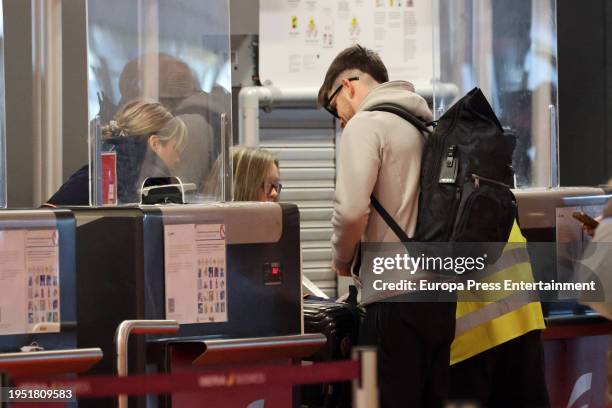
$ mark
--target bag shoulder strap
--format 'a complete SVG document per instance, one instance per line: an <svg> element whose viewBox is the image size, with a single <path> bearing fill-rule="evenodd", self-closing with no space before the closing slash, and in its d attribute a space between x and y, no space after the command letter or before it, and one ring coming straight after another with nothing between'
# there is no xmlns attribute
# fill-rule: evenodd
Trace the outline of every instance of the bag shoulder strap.
<svg viewBox="0 0 612 408"><path fill-rule="evenodd" d="M401 106L396 104L390 103L383 103L369 108L368 111L381 111L391 113L396 115L400 117L410 123L420 131L430 135L431 131L428 127L429 124L424 121L411 113L407 110Z"/></svg>
<svg viewBox="0 0 612 408"><path fill-rule="evenodd" d="M432 133L425 122L398 105L389 103L384 103L369 108L368 111L381 111L394 114L409 122L420 131L427 134ZM414 241L414 239L409 238L405 231L401 228L393 218L380 203L373 194L370 197L372 205L401 242L407 242Z"/></svg>
<svg viewBox="0 0 612 408"><path fill-rule="evenodd" d="M372 193L371 198L371 203L374 208L380 215L389 227L395 234L401 242L410 242L415 240L410 238L409 238L405 231L401 228L393 218L385 209L375 197Z"/></svg>

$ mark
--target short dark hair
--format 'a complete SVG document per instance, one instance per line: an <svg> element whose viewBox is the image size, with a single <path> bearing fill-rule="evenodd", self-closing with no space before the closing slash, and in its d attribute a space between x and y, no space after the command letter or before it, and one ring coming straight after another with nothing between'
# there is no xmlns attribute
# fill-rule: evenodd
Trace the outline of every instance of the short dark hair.
<svg viewBox="0 0 612 408"><path fill-rule="evenodd" d="M318 94L318 102L320 106L325 106L328 102L328 95L334 83L342 72L353 69L359 70L370 75L373 79L379 83L389 82L388 73L385 66L377 53L371 50L356 44L344 50L337 55L329 67L322 85Z"/></svg>

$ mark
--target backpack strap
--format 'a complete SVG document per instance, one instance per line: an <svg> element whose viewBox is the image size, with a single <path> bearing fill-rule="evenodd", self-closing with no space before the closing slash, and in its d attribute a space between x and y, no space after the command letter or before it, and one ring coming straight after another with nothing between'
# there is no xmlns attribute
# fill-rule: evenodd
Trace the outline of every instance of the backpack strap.
<svg viewBox="0 0 612 408"><path fill-rule="evenodd" d="M400 117L410 123L420 131L429 135L431 132L426 123L399 105L388 103L382 104L376 105L368 109L368 111L381 111L394 114ZM414 241L414 239L409 238L405 231L401 228L393 218L373 195L370 197L372 205L401 242L407 242Z"/></svg>
<svg viewBox="0 0 612 408"><path fill-rule="evenodd" d="M431 132L424 120L417 117L404 108L399 105L394 104L390 103L384 103L382 104L376 105L367 109L367 111L381 111L391 113L397 115L411 124L423 133L430 134Z"/></svg>
<svg viewBox="0 0 612 408"><path fill-rule="evenodd" d="M405 232L397 223L393 218L385 209L375 197L373 194L370 197L372 205L395 234L401 242L407 242L414 241L414 239L409 238Z"/></svg>

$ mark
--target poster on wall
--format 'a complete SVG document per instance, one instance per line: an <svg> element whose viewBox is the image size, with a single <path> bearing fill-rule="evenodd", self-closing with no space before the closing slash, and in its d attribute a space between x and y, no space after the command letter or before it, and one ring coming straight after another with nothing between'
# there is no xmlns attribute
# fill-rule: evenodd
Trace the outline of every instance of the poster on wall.
<svg viewBox="0 0 612 408"><path fill-rule="evenodd" d="M388 69L391 80L410 80L417 89L430 88L433 75L433 8L431 0L260 0L259 70L261 79L279 87L319 87L332 60L343 49L357 43L378 52Z"/></svg>
<svg viewBox="0 0 612 408"><path fill-rule="evenodd" d="M60 287L58 231L54 229L26 230L4 230L0 231L0 297L0 335L21 334L36 332L58 332L60 320Z"/></svg>
<svg viewBox="0 0 612 408"><path fill-rule="evenodd" d="M227 295L227 283L225 225L221 223L208 223L206 224L173 224L164 226L165 280L166 318L176 320L181 324L228 322Z"/></svg>

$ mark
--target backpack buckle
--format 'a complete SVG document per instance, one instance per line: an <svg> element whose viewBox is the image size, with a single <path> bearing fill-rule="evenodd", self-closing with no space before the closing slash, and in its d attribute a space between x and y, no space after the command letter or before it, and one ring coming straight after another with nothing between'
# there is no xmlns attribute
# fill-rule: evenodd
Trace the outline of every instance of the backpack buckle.
<svg viewBox="0 0 612 408"><path fill-rule="evenodd" d="M458 172L458 161L456 157L457 147L456 145L451 145L448 149L446 159L442 162L442 166L440 174L439 183L442 184L455 184Z"/></svg>
<svg viewBox="0 0 612 408"><path fill-rule="evenodd" d="M450 146L447 153L446 162L446 166L449 167L453 167L455 163L455 159L456 145L451 145L453 146Z"/></svg>

